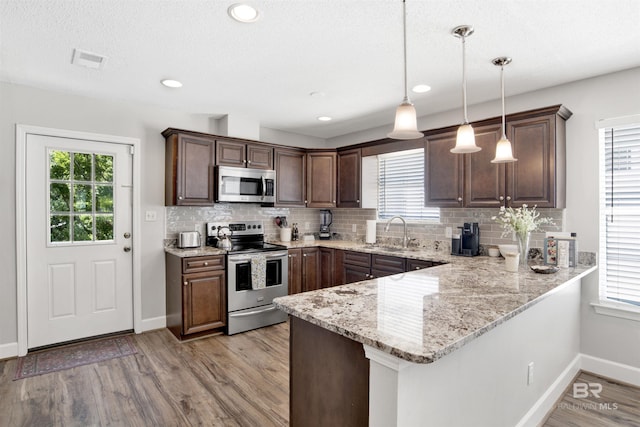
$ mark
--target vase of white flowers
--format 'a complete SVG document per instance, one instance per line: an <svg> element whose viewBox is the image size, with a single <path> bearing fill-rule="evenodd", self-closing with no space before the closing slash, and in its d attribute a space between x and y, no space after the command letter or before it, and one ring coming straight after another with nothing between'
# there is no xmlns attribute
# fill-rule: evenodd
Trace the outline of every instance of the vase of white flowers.
<svg viewBox="0 0 640 427"><path fill-rule="evenodd" d="M526 266L528 257L530 236L531 232L539 230L541 224L553 224L551 218L545 217L541 218L539 213L536 209L536 205L529 209L527 204L523 204L521 208L510 208L501 207L497 216L491 218L503 226L502 238L514 233L518 243L518 247L520 255L520 265Z"/></svg>

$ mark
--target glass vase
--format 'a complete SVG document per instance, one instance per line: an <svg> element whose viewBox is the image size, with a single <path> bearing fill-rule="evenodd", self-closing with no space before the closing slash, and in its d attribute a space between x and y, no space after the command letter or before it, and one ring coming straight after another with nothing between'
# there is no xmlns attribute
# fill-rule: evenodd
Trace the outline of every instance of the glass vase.
<svg viewBox="0 0 640 427"><path fill-rule="evenodd" d="M529 247L530 237L530 231L525 233L516 233L516 235L520 257L519 258L519 265L526 267L528 264Z"/></svg>

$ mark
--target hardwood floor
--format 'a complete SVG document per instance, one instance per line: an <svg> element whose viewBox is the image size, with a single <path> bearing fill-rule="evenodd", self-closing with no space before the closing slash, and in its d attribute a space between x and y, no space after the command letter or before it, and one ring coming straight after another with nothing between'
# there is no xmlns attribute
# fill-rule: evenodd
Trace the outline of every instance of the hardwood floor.
<svg viewBox="0 0 640 427"><path fill-rule="evenodd" d="M171 333L165 329L133 336L139 354L49 374L13 381L16 368L16 359L0 361L0 426L187 426L191 425L218 426L288 426L289 406L289 331L288 322L233 336L221 335L180 344Z"/></svg>
<svg viewBox="0 0 640 427"><path fill-rule="evenodd" d="M640 389L629 385L625 385L585 372L581 372L574 381L557 404L554 410L543 424L543 427L603 427L626 426L640 426ZM575 383L579 383L576 394L573 387ZM601 384L602 390L598 391Z"/></svg>

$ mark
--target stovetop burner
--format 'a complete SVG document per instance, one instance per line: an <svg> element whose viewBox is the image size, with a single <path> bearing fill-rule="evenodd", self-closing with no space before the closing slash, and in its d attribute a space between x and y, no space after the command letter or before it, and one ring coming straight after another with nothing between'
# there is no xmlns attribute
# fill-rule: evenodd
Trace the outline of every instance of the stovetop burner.
<svg viewBox="0 0 640 427"><path fill-rule="evenodd" d="M264 230L262 221L247 221L243 222L223 223L207 223L207 235L206 246L217 246L218 236L228 235L232 243L232 248L228 252L229 254L246 253L251 253L267 251L287 250L286 246L268 243L264 242Z"/></svg>

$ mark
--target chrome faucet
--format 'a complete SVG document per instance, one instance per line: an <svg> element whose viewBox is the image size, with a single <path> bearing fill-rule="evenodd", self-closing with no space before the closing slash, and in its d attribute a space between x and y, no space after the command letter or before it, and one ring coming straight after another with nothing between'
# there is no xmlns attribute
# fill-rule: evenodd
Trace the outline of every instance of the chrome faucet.
<svg viewBox="0 0 640 427"><path fill-rule="evenodd" d="M388 220L388 221L385 227L384 231L388 233L390 226L391 222L395 219L399 219L403 222L404 226L404 233L402 247L407 249L408 245L408 241L409 241L407 234L407 225L406 221L403 217L399 216L395 216Z"/></svg>

